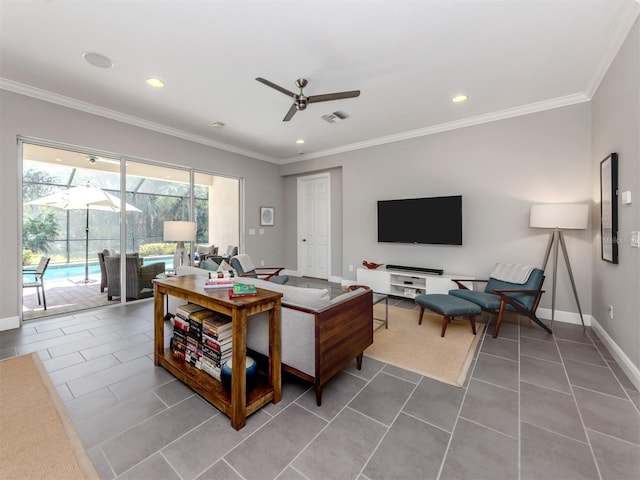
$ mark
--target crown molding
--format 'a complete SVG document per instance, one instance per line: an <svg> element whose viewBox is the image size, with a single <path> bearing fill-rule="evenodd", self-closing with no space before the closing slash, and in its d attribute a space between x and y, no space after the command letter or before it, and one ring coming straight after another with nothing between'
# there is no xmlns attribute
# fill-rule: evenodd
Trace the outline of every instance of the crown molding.
<svg viewBox="0 0 640 480"><path fill-rule="evenodd" d="M339 154L347 152L396 142L482 124L562 107L569 106L590 101L590 97L581 93L570 95L489 113L454 121L396 134L325 150L288 158L280 162L281 165Z"/></svg>
<svg viewBox="0 0 640 480"><path fill-rule="evenodd" d="M216 148L233 153L268 162L278 163L272 158L253 151L242 149L177 129L101 107L95 105L24 84L0 77L0 89L27 96L55 104L114 120L178 138Z"/></svg>

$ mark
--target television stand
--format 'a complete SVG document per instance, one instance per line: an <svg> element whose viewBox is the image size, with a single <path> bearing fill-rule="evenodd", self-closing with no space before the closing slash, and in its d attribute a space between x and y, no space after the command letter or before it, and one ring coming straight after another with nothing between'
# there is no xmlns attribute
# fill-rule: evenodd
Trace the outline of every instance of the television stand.
<svg viewBox="0 0 640 480"><path fill-rule="evenodd" d="M466 275L449 274L397 269L397 266L387 265L387 269L367 269L361 268L357 269L357 284L369 286L374 292L399 297L414 299L417 295L437 293L448 294L449 290L457 289L457 285L451 279L460 279L471 280L464 285L473 290L473 277Z"/></svg>

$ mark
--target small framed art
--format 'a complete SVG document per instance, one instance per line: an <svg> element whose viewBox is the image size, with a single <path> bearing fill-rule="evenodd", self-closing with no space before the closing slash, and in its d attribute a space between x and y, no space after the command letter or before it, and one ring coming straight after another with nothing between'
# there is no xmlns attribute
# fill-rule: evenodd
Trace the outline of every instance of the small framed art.
<svg viewBox="0 0 640 480"><path fill-rule="evenodd" d="M618 157L617 153L612 153L600 162L600 182L601 204L601 260L616 264L618 263L618 185Z"/></svg>
<svg viewBox="0 0 640 480"><path fill-rule="evenodd" d="M275 211L274 207L265 207L263 205L260 209L260 226L275 226Z"/></svg>

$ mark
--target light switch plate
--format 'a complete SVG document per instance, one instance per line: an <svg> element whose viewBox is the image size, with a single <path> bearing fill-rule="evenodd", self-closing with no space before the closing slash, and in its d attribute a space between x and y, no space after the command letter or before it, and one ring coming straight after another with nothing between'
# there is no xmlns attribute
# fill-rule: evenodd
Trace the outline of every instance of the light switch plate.
<svg viewBox="0 0 640 480"><path fill-rule="evenodd" d="M630 246L633 248L640 248L640 232L638 231L633 231L631 232L630 241Z"/></svg>
<svg viewBox="0 0 640 480"><path fill-rule="evenodd" d="M625 205L630 204L632 203L631 192L632 191L625 191L621 192L621 204Z"/></svg>

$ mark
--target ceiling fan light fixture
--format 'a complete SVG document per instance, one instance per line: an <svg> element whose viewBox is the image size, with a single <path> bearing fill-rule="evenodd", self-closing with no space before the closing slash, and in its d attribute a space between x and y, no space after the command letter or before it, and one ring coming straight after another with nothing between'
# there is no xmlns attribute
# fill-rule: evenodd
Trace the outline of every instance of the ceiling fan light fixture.
<svg viewBox="0 0 640 480"><path fill-rule="evenodd" d="M452 97L451 101L454 103L460 103L466 101L468 98L468 96L463 94L461 94L453 97Z"/></svg>
<svg viewBox="0 0 640 480"><path fill-rule="evenodd" d="M161 80L157 78L148 78L146 81L147 84L152 87L156 88L160 88L164 87L164 82Z"/></svg>

